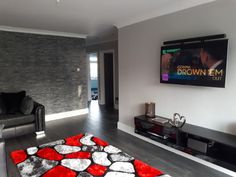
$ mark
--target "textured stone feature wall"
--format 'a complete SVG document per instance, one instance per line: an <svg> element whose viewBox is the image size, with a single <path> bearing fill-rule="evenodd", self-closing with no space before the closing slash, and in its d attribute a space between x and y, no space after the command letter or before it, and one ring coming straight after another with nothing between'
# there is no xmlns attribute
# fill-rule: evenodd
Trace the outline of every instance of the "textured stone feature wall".
<svg viewBox="0 0 236 177"><path fill-rule="evenodd" d="M4 91L7 92L26 90L27 94L33 97L37 101L46 107L46 114L58 113L68 111L87 108L87 74L85 46L85 39L41 35L18 33L0 31L0 92ZM76 71L78 67L80 70Z"/></svg>

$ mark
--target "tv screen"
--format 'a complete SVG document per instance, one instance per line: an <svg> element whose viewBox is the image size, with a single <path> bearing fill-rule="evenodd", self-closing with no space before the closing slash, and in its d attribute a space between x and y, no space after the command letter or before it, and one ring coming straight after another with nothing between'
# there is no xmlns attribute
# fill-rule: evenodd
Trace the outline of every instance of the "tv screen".
<svg viewBox="0 0 236 177"><path fill-rule="evenodd" d="M219 40L204 42L192 43L179 45L163 46L161 49L161 66L160 73L161 71L160 82L163 83L177 84L192 85L207 86L214 87L225 87L226 67L227 53L228 43L228 39L222 39L224 40Z"/></svg>

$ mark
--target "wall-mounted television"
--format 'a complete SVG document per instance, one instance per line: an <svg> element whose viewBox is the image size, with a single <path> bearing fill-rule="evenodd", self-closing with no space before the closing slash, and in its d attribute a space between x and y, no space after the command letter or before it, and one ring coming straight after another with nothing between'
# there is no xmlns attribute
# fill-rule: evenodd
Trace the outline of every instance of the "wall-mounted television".
<svg viewBox="0 0 236 177"><path fill-rule="evenodd" d="M202 86L219 87L225 87L226 69L227 53L228 43L228 39L222 39L220 40L198 42L164 46L161 47L160 80L161 83L177 84L192 85Z"/></svg>

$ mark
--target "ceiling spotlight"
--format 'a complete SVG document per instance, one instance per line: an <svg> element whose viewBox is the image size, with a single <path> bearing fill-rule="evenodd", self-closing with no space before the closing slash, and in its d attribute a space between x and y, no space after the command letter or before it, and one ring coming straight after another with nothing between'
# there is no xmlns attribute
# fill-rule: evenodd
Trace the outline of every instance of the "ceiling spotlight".
<svg viewBox="0 0 236 177"><path fill-rule="evenodd" d="M60 0L56 0L57 3L60 3Z"/></svg>

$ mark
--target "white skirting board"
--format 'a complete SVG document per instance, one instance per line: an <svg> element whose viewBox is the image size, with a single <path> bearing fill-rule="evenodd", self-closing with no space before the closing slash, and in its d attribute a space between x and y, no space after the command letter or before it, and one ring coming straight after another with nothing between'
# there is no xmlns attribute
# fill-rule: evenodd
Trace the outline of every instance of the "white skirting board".
<svg viewBox="0 0 236 177"><path fill-rule="evenodd" d="M71 111L58 113L47 115L45 116L45 120L46 122L55 120L67 118L75 116L84 115L89 113L89 112L88 108L86 108L84 109L77 110Z"/></svg>
<svg viewBox="0 0 236 177"><path fill-rule="evenodd" d="M188 154L170 147L152 140L151 139L140 135L134 132L134 128L126 125L120 122L118 122L118 129L134 136L138 138L148 142L152 144L156 145L164 149L172 152L177 154L194 161L204 165L221 172L231 176L236 177L236 173L232 171L222 167L206 161Z"/></svg>

